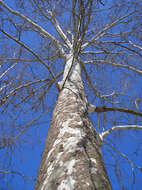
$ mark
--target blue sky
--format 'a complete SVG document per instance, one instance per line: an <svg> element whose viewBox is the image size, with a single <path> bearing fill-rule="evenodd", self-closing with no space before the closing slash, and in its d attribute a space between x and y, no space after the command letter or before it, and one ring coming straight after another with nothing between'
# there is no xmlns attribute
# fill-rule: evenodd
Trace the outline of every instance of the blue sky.
<svg viewBox="0 0 142 190"><path fill-rule="evenodd" d="M13 137L14 141L10 141L11 145L9 148L1 149L0 166L0 170L4 169L19 172L23 175L36 179L38 169L40 164L41 156L51 119L52 113L57 97L57 90L55 89L55 85L45 94L44 101L41 101L39 106L37 103L39 100L38 98L43 92L48 90L48 84L40 88L45 83L41 83L30 89L35 90L35 94L32 99L27 99L25 103L20 105L20 110L15 105L19 105L20 99L19 100L20 94L25 93L25 98L29 92L23 89L22 91L17 93L15 98L11 96L10 102L8 107L1 106L0 111L1 112L0 119L0 136ZM142 171L135 169L135 175L134 177L130 163L124 155L126 155L138 166L142 167L142 147L141 145L142 131L128 131L114 132L106 138L106 142L102 148L105 163L114 190L141 190ZM141 93L142 89L141 84L142 82L141 75L138 75L133 72L123 68L117 68L107 65L96 65L88 65L86 68L90 75L93 82L101 95L105 94L109 94L115 91L118 93L125 92L126 96L122 95L117 96L113 99L110 98L109 101L97 99L94 95L92 90L88 89L88 82L84 83L86 90L86 92L90 102L97 105L117 106L129 107L136 110L134 102L135 98L141 98ZM4 80L12 81L12 88L15 88L16 86L27 82L45 78L50 78L49 73L45 67L38 62L28 63L20 62L0 83L3 84ZM98 114L90 114L91 121L96 129L100 129L101 132L104 126L107 129L113 126L120 125L134 124L135 123L141 125L141 118L122 113L108 112L110 113ZM34 189L34 182L15 173L13 174L0 175L0 190L20 190L30 190ZM49 43L47 39L40 37L36 32L26 31L21 34L21 40L41 56L46 57L54 51L52 44L50 50L48 49ZM1 47L1 51L6 53L2 57L11 56L19 56L19 45L9 39L0 40ZM55 74L62 70L64 64L63 60L56 59L51 61L46 61L47 64L52 64L51 67ZM99 27L99 13L96 13L97 17L97 21L96 32L103 25L109 22L109 19L105 19L107 13L107 10L100 13L104 20ZM9 22L5 21L3 26L6 31L15 36L16 32ZM128 32L132 25L128 23L127 28L118 26L108 32L116 32L126 30ZM41 22L37 19L38 23L49 31L54 33L52 26L45 21ZM130 63L140 66L141 58L136 56L136 57L129 58ZM15 9L24 12L22 9L16 7L15 3L16 1L5 0L4 2ZM21 58L32 58L34 57L22 48L22 53ZM12 62L2 63L3 65L1 72L7 68ZM25 14L32 15L30 11L32 8L29 2L25 1L29 7L29 8ZM128 40L133 40L134 42L141 43L135 36L130 36ZM102 6L101 9L107 8L111 5L112 1L107 2L105 7ZM40 115L38 120L33 122L29 128L29 122ZM21 24L21 19L14 17L16 23ZM107 45L108 49L113 51L113 45ZM104 58L106 55L98 55L94 58ZM61 23L65 16L68 18L66 14L59 19ZM116 58L122 60L128 59L126 58L124 53L124 57ZM122 9L121 15L125 14L126 9ZM120 105L116 103L112 104L112 101L121 103ZM107 40L110 38L106 37L101 40ZM120 40L116 36L115 41ZM2 17L7 17L4 13ZM118 49L114 49L114 51L118 51ZM123 152L123 156L119 155ZM130 1L127 1L129 6ZM44 47L40 48L42 44ZM33 103L35 107L32 108ZM16 80L14 77L16 74ZM22 135L20 135L22 129ZM8 91L3 92L7 93Z"/></svg>

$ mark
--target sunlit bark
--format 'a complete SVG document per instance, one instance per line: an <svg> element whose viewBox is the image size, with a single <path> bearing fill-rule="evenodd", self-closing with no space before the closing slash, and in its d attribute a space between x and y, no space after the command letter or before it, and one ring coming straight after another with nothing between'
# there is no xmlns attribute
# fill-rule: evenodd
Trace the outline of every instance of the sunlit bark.
<svg viewBox="0 0 142 190"><path fill-rule="evenodd" d="M64 73L64 76L62 82L62 89L59 93L58 99L54 110L50 128L48 134L44 151L42 155L42 159L39 171L36 185L35 190L76 190L110 190L112 189L105 169L104 164L100 150L101 141L98 136L92 125L88 116L88 102L85 95L81 75L80 65L74 60L71 54L68 58ZM68 75L69 70L70 70L70 74Z"/></svg>

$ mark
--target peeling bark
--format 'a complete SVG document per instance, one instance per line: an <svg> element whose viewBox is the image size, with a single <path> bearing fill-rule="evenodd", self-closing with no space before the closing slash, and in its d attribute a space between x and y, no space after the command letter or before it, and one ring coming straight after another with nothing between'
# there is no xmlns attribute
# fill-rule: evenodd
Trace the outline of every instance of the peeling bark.
<svg viewBox="0 0 142 190"><path fill-rule="evenodd" d="M104 164L100 150L100 140L97 133L94 129L92 125L88 116L88 102L86 98L82 81L80 67L79 63L74 62L67 79L62 89L59 93L58 99L56 105L53 115L50 128L47 136L45 148L43 153L36 184L35 190L110 190L112 189L105 169ZM71 56L67 63L64 73L63 82L69 70L69 66L73 60Z"/></svg>

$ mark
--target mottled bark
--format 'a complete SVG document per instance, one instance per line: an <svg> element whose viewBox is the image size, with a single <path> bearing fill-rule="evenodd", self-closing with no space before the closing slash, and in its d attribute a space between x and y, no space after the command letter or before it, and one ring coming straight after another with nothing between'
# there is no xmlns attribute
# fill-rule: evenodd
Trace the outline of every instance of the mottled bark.
<svg viewBox="0 0 142 190"><path fill-rule="evenodd" d="M102 157L100 150L100 140L97 133L94 129L92 125L88 116L87 108L88 103L85 95L81 77L80 65L78 63L74 63L69 76L59 94L55 109L53 113L50 129L47 136L45 148L43 152L36 185L35 190L110 190L112 189L109 181L107 175ZM67 75L67 64L66 66L63 80ZM66 63L71 62L74 60L70 57Z"/></svg>

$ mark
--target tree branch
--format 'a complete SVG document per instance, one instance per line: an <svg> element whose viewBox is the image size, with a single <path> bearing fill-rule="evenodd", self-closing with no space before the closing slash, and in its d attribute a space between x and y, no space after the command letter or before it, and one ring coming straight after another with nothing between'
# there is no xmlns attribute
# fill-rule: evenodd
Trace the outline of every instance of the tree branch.
<svg viewBox="0 0 142 190"><path fill-rule="evenodd" d="M4 170L0 170L0 173L7 174L16 174L31 181L35 181L36 180L25 175L20 173L21 172L11 170L11 171Z"/></svg>
<svg viewBox="0 0 142 190"><path fill-rule="evenodd" d="M142 47L133 43L131 42L133 41L129 41L130 44L135 47L141 50L142 50Z"/></svg>
<svg viewBox="0 0 142 190"><path fill-rule="evenodd" d="M0 62L4 62L11 61L20 62L18 61L23 62L35 62L40 60L37 59L32 59L28 58L30 59L26 58L28 59L25 58L11 57L8 58L8 57L4 58L0 58ZM42 59L44 61L48 61L53 59L58 57L57 56L56 54L55 56L43 58L39 58ZM10 68L10 69L14 66L16 65L14 63Z"/></svg>
<svg viewBox="0 0 142 190"><path fill-rule="evenodd" d="M45 66L48 70L56 85L56 87L59 91L59 87L55 77L49 66L34 52L22 42L9 34L1 29L0 30L0 31L10 38L11 39L18 43L19 44L31 53Z"/></svg>
<svg viewBox="0 0 142 190"><path fill-rule="evenodd" d="M0 79L10 70L15 66L18 64L16 63L13 64L9 67L0 75Z"/></svg>
<svg viewBox="0 0 142 190"><path fill-rule="evenodd" d="M142 126L134 125L124 125L122 126L115 126L105 131L100 134L100 138L103 140L105 136L109 134L113 131L116 130L120 130L133 129L142 129Z"/></svg>
<svg viewBox="0 0 142 190"><path fill-rule="evenodd" d="M98 91L94 85L93 85L92 81L89 76L86 70L84 65L82 64L84 63L81 63L81 67L88 82L90 87L93 91L96 96L99 97L99 95Z"/></svg>
<svg viewBox="0 0 142 190"><path fill-rule="evenodd" d="M11 95L15 94L18 90L23 88L26 87L27 87L40 82L47 82L47 80L50 87L51 85L52 84L54 80L52 79L53 80L45 79L40 79L35 81L34 81L24 84L21 85L12 90L4 97L0 100L0 105L2 105ZM57 75L56 74L56 78L59 78L63 73L63 71L61 72Z"/></svg>
<svg viewBox="0 0 142 190"><path fill-rule="evenodd" d="M139 166L135 166L131 159L129 159L129 158L126 154L122 153L119 151L117 150L119 149L117 149L112 145L105 140L105 142L109 147L110 145L110 149L111 147L116 153L122 157L127 160L130 165L132 169L132 177L133 177L132 181L134 181L135 176L134 171L135 168L141 169L140 168Z"/></svg>
<svg viewBox="0 0 142 190"><path fill-rule="evenodd" d="M91 104L89 104L88 109L89 114L90 113L94 112L101 113L101 112L116 111L123 112L131 114L137 115L142 117L142 113L137 111L126 108L111 107L102 106L100 107L95 106Z"/></svg>
<svg viewBox="0 0 142 190"><path fill-rule="evenodd" d="M62 56L66 55L65 54L65 53L61 45L60 41L57 40L54 36L49 33L44 29L29 18L25 16L19 12L12 9L8 6L1 0L0 0L0 4L5 8L11 13L15 15L20 17L29 23L40 31L42 32L40 33L44 33L43 34L54 42L55 42L56 46L59 50Z"/></svg>
<svg viewBox="0 0 142 190"><path fill-rule="evenodd" d="M106 25L103 30L102 30L95 35L91 40L82 45L82 50L83 50L91 43L92 43L97 40L103 36L104 36L105 32L106 31L111 28L117 24L122 20L130 16L139 10L135 10L126 15L121 17L113 22L111 22L111 23Z"/></svg>
<svg viewBox="0 0 142 190"><path fill-rule="evenodd" d="M67 46L70 51L72 45L71 44L69 40L63 31L58 22L56 18L55 17L55 16L52 11L50 11L46 10L50 16L50 17L45 14L42 7L40 7L37 1L38 0L34 0L35 3L39 10L40 14L42 13L43 16L51 22L54 26L56 30L60 36L61 38Z"/></svg>
<svg viewBox="0 0 142 190"><path fill-rule="evenodd" d="M72 47L72 45L67 37L60 26L56 18L55 17L55 16L52 11L48 11L48 13L51 17L51 21L59 35L64 42L67 46L70 51Z"/></svg>
<svg viewBox="0 0 142 190"><path fill-rule="evenodd" d="M139 74L142 74L142 70L140 70L136 68L129 65L127 65L125 64L112 62L108 60L96 60L96 59L89 61L85 61L84 64L96 64L97 61L97 64L108 64L113 66L120 67L124 68L129 69Z"/></svg>

